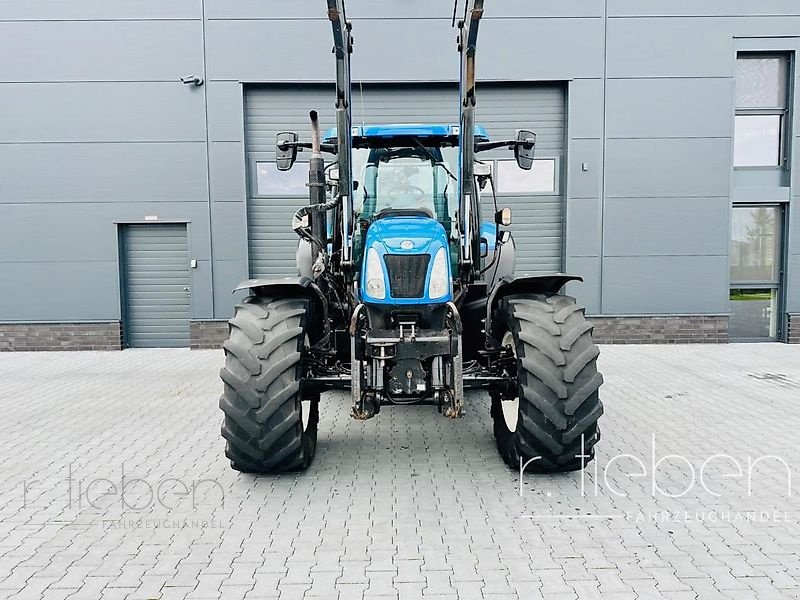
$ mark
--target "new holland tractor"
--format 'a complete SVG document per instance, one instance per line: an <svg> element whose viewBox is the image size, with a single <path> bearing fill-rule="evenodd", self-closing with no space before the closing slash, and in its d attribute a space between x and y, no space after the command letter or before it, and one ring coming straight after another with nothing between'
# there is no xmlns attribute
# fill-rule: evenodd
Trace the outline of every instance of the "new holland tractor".
<svg viewBox="0 0 800 600"><path fill-rule="evenodd" d="M387 405L429 404L452 420L470 410L464 390L477 389L489 394L494 433L500 454L510 467L540 472L576 471L592 459L600 435L597 422L603 411L598 392L603 380L595 365L599 352L591 337L592 327L573 298L559 293L566 283L581 278L560 273L534 276L515 274L510 209L497 210L491 173L475 156L489 149L511 148L521 169L532 169L536 134L521 130L514 139L491 141L483 128L475 125L475 52L483 0L467 0L463 19L457 23L461 59L459 124L352 126L351 117L350 60L353 39L342 0L326 0L332 26L336 64L336 129L321 137L315 112L311 111L312 140L302 142L296 133L282 132L277 135L276 159L279 170L291 169L299 151L311 151L308 182L310 203L295 214L291 225L300 238L297 253L298 276L274 280L249 280L237 288L251 291L230 320L225 352L222 432L231 466L242 472L267 473L303 470L315 455L321 393L338 388L352 391L352 417L369 420ZM490 193L495 202L495 221L481 223L481 199ZM323 152L335 157L326 165Z"/></svg>

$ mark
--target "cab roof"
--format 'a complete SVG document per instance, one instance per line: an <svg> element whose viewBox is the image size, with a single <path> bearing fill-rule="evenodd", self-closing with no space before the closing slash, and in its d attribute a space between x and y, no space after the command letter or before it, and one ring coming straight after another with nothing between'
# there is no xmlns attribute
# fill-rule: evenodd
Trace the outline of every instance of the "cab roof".
<svg viewBox="0 0 800 600"><path fill-rule="evenodd" d="M388 142L393 141L399 145L406 145L404 140L415 137L421 141L426 140L433 142L437 145L458 145L459 125L431 124L387 124L385 125L375 125L353 126L351 129L354 147L366 147L376 145L384 145ZM475 125L475 140L479 142L489 141L488 135L484 127ZM337 131L335 127L326 132L323 139L323 143L335 143L337 139Z"/></svg>

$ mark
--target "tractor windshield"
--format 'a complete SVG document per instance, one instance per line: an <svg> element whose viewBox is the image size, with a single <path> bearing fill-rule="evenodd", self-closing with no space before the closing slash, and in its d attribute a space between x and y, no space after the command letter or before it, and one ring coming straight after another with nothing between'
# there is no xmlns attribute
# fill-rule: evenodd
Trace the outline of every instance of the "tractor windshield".
<svg viewBox="0 0 800 600"><path fill-rule="evenodd" d="M361 221L370 221L385 211L393 209L422 211L445 225L447 230L454 217L456 203L449 200L455 197L455 184L448 172L450 168L446 165L442 148L406 147L389 148L363 148L354 150L354 173L360 185L357 196L356 211ZM445 151L455 149L445 147Z"/></svg>

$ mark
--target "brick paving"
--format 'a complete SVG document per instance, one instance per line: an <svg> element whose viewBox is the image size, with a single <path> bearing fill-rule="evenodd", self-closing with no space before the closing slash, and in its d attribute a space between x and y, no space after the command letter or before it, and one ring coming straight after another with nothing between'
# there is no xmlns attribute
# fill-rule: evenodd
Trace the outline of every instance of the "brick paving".
<svg viewBox="0 0 800 600"><path fill-rule="evenodd" d="M602 347L601 367L605 375L603 433L596 462L582 474L520 477L501 463L492 438L486 397L470 394L466 418L451 423L429 407L387 408L371 422L352 421L344 394L328 394L323 405L317 459L305 474L254 477L229 470L219 433L220 351L127 351L119 353L9 353L0 356L0 598L88 599L257 598L391 598L450 599L693 598L772 599L800 597L800 504L797 499L798 431L800 427L800 351L790 345Z"/></svg>

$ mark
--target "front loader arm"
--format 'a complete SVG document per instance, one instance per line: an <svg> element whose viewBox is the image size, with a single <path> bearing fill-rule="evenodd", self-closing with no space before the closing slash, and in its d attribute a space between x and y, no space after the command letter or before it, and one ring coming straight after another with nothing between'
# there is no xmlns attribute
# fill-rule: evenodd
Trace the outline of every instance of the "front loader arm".
<svg viewBox="0 0 800 600"><path fill-rule="evenodd" d="M461 57L460 78L459 177L459 228L461 239L460 257L462 276L468 281L472 281L479 255L479 233L475 225L478 219L473 213L477 207L474 182L475 118L474 111L476 103L475 82L475 64L477 40L479 23L483 13L484 0L467 0L464 20L458 23L459 29L458 46Z"/></svg>
<svg viewBox="0 0 800 600"><path fill-rule="evenodd" d="M342 249L341 264L346 273L351 273L353 246L353 200L351 106L351 82L350 59L354 42L351 33L351 24L347 22L345 13L344 0L327 0L328 14L332 27L334 45L333 50L336 60L336 114L339 181L339 194L342 199Z"/></svg>

